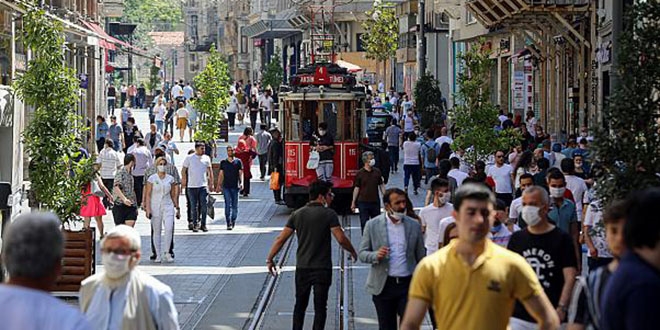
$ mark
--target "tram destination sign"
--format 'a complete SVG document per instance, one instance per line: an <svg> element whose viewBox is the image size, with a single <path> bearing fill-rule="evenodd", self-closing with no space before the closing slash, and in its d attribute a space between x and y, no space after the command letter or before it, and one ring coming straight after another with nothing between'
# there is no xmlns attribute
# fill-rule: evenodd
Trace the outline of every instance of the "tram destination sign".
<svg viewBox="0 0 660 330"><path fill-rule="evenodd" d="M318 66L313 74L300 74L296 76L292 77L291 85L344 85L350 83L350 79L346 75L342 74L332 74L328 72L328 68L323 66Z"/></svg>

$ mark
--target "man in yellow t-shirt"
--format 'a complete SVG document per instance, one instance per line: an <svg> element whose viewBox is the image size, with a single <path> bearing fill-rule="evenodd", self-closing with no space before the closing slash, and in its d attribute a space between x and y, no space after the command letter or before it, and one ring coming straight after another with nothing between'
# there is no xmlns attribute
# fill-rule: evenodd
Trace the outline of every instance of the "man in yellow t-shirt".
<svg viewBox="0 0 660 330"><path fill-rule="evenodd" d="M458 238L447 246L422 260L415 271L409 290L409 297L401 329L411 330L419 328L429 307L433 310L438 329L507 329L516 299L520 301L539 324L539 329L556 329L560 326L557 314L545 294L533 270L522 257L491 242L487 235L494 220L494 195L486 186L472 183L463 185L456 191L453 215L458 229Z"/></svg>

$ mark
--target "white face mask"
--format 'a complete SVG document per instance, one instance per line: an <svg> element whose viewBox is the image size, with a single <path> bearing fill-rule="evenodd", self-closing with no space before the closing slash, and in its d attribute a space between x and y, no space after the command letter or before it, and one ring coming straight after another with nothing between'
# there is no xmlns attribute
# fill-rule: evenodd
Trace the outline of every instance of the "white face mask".
<svg viewBox="0 0 660 330"><path fill-rule="evenodd" d="M118 279L122 277L127 274L130 270L130 262L132 258L130 255L121 255L110 252L111 253L102 253L102 261L104 268L106 276L111 279Z"/></svg>
<svg viewBox="0 0 660 330"><path fill-rule="evenodd" d="M161 172L165 172L166 166L164 165L157 165L157 168L158 172L163 173Z"/></svg>
<svg viewBox="0 0 660 330"><path fill-rule="evenodd" d="M395 219L399 221L401 221L406 214L405 210L401 212L397 212L391 211L390 216Z"/></svg>
<svg viewBox="0 0 660 330"><path fill-rule="evenodd" d="M549 190L550 194L552 198L562 198L564 195L566 189L565 187L559 188L554 188L550 187Z"/></svg>
<svg viewBox="0 0 660 330"><path fill-rule="evenodd" d="M445 205L448 201L449 197L449 193L441 193L441 194L438 198L439 205L441 206Z"/></svg>
<svg viewBox="0 0 660 330"><path fill-rule="evenodd" d="M373 167L374 165L375 167L375 159L370 159L368 163L369 165Z"/></svg>
<svg viewBox="0 0 660 330"><path fill-rule="evenodd" d="M541 220L540 213L539 215L540 208L537 206L533 206L527 205L529 206L523 206L522 211L522 217L525 222L530 226L534 226L538 224Z"/></svg>
<svg viewBox="0 0 660 330"><path fill-rule="evenodd" d="M319 130L319 134L320 136L324 136L326 133L326 131L324 130Z"/></svg>

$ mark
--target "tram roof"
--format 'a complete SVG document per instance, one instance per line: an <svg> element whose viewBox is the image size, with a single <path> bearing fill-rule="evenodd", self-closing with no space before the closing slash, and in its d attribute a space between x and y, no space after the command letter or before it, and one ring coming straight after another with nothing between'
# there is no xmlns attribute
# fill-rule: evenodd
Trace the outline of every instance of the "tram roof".
<svg viewBox="0 0 660 330"><path fill-rule="evenodd" d="M351 100L365 98L366 94L363 87L355 87L350 90L333 88L325 88L321 91L319 87L303 87L299 88L295 91L286 88L281 88L279 96L283 101L290 100Z"/></svg>

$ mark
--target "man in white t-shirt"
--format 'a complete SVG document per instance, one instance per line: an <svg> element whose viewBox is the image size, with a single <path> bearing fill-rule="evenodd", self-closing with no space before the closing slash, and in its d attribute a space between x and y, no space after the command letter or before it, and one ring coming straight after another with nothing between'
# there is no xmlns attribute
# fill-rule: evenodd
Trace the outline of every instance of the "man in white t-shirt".
<svg viewBox="0 0 660 330"><path fill-rule="evenodd" d="M515 224L520 215L522 211L522 194L521 196L513 200L509 208L509 222ZM524 173L526 174L521 175L519 179L520 188L522 193L525 189L534 185L533 175L528 173Z"/></svg>
<svg viewBox="0 0 660 330"><path fill-rule="evenodd" d="M271 126L271 114L273 109L274 103L274 101L271 95L271 91L267 90L261 99L260 104L260 108L263 109L263 115L261 119L261 122L266 124L269 129Z"/></svg>
<svg viewBox="0 0 660 330"><path fill-rule="evenodd" d="M61 222L54 214L33 212L21 215L9 225L4 236L2 262L10 276L5 284L0 284L0 319L2 323L0 328L11 330L92 330L91 326L82 314L74 307L54 297L50 293L62 271L62 259L64 255L64 239L61 229Z"/></svg>
<svg viewBox="0 0 660 330"><path fill-rule="evenodd" d="M441 146L445 143L447 143L451 146L452 142L453 144L453 139L448 136L447 126L443 126L441 129L441 135L436 139L435 140L436 143Z"/></svg>
<svg viewBox="0 0 660 330"><path fill-rule="evenodd" d="M504 163L504 159L505 155L504 151L500 150L495 152L495 165L490 167L487 173L495 182L495 191L497 198L503 200L508 207L512 203L514 189L512 172L513 174L513 168L509 165Z"/></svg>
<svg viewBox="0 0 660 330"><path fill-rule="evenodd" d="M413 180L414 194L417 195L420 187L421 179L421 165L420 161L421 155L421 144L415 140L417 139L413 131L408 136L407 140L403 144L403 149L404 159L403 163L404 167L404 183L405 191L408 191L409 182L411 176Z"/></svg>
<svg viewBox="0 0 660 330"><path fill-rule="evenodd" d="M424 234L424 238L427 255L430 255L439 249L439 242L441 241L440 232L440 223L441 219L452 216L453 205L448 202L450 197L449 188L449 184L447 180L440 178L436 178L431 183L431 189L433 196L433 203L421 209L419 214L422 224L422 230Z"/></svg>
<svg viewBox="0 0 660 330"><path fill-rule="evenodd" d="M587 208L584 219L583 228L585 242L588 248L588 267L590 271L595 269L601 266L609 264L613 260L614 256L609 248L606 238L606 230L603 221L603 209L601 201L593 201Z"/></svg>
<svg viewBox="0 0 660 330"><path fill-rule="evenodd" d="M207 207L206 208L209 187L213 188L213 173L211 169L211 160L204 152L206 147L204 143L200 142L195 142L195 153L188 155L183 162L181 185L186 188L186 193L190 203L191 217L189 224L189 230L196 232L200 229L205 232L208 231L206 227Z"/></svg>
<svg viewBox="0 0 660 330"><path fill-rule="evenodd" d="M448 173L448 176L451 177L455 179L457 184L458 188L468 176L468 174L460 170L460 162L459 158L455 157L451 157L450 159L451 169Z"/></svg>
<svg viewBox="0 0 660 330"><path fill-rule="evenodd" d="M171 92L171 99L174 100L183 100L183 97L184 95L182 87L177 83L172 87Z"/></svg>
<svg viewBox="0 0 660 330"><path fill-rule="evenodd" d="M575 176L575 167L574 162L572 158L564 158L561 163L561 169L565 176L566 188L570 190L573 195L575 203L577 216L577 221L580 222L582 221L583 208L583 202L584 196L588 189L585 181L581 178Z"/></svg>
<svg viewBox="0 0 660 330"><path fill-rule="evenodd" d="M447 244L449 242L444 242L444 238L447 227L452 223L455 223L455 218L452 216L448 216L448 217L441 219L439 223L439 228L438 232L439 240L439 246L440 248Z"/></svg>

